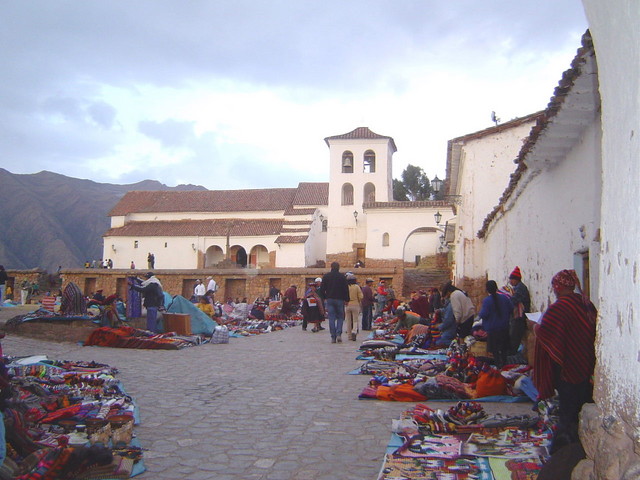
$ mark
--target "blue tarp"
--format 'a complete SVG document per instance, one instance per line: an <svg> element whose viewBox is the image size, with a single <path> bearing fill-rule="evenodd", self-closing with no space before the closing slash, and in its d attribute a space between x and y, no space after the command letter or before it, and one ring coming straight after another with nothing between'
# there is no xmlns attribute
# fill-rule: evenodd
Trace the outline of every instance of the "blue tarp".
<svg viewBox="0 0 640 480"><path fill-rule="evenodd" d="M211 335L218 324L187 299L179 295L173 297L164 291L165 298L164 303L167 312L172 313L178 313L189 314L191 318L191 332L194 334L200 334Z"/></svg>

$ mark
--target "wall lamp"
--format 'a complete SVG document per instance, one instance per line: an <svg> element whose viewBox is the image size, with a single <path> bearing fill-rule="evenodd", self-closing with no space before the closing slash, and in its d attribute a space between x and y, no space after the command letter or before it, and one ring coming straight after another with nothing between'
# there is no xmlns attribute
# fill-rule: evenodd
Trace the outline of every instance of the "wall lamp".
<svg viewBox="0 0 640 480"><path fill-rule="evenodd" d="M356 222L357 223L358 212L357 210L353 212L353 215Z"/></svg>
<svg viewBox="0 0 640 480"><path fill-rule="evenodd" d="M196 251L196 247L195 243L192 243L191 246L194 251Z"/></svg>
<svg viewBox="0 0 640 480"><path fill-rule="evenodd" d="M115 252L116 252L116 248L114 244L112 244L111 247L112 251Z"/></svg>
<svg viewBox="0 0 640 480"><path fill-rule="evenodd" d="M438 211L435 215L434 213L434 218L437 226L439 226L442 218L442 214Z"/></svg>

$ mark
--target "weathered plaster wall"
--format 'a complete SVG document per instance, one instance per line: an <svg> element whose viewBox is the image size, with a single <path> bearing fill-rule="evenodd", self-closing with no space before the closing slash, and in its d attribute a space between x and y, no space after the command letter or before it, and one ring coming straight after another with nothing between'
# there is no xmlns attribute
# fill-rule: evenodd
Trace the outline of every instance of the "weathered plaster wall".
<svg viewBox="0 0 640 480"><path fill-rule="evenodd" d="M475 237L488 213L494 208L509 182L509 178L517 166L513 162L522 146L523 140L528 136L534 121L530 121L518 126L476 139L466 141L462 147L460 160L458 190L455 194L461 195L461 203L457 212L457 225L456 238L458 247L455 254L456 278L483 276L484 254L482 241Z"/></svg>
<svg viewBox="0 0 640 480"><path fill-rule="evenodd" d="M595 398L598 410L582 412L586 421L582 425L584 437L596 442L594 448L586 449L590 460L580 465L581 472L574 471L574 476L595 473L597 479L638 478L640 469L640 324L638 316L640 304L640 198L638 191L640 184L640 86L640 4L635 0L613 0L606 2L595 0L583 0L593 39L598 63L603 125L602 150L603 166L602 217L601 227L602 249L600 265L599 298L600 296Z"/></svg>
<svg viewBox="0 0 640 480"><path fill-rule="evenodd" d="M511 207L493 223L484 242L486 253L486 271L489 278L497 281L499 285L506 283L510 273L516 265L522 270L524 282L530 290L533 311L543 311L554 300L550 286L551 277L559 270L574 268L577 252L588 250L592 272L597 272L599 254L598 231L600 220L600 123L595 119L578 142L561 163L544 170L533 178ZM592 289L597 289L597 284L591 281ZM597 304L597 295L591 294Z"/></svg>

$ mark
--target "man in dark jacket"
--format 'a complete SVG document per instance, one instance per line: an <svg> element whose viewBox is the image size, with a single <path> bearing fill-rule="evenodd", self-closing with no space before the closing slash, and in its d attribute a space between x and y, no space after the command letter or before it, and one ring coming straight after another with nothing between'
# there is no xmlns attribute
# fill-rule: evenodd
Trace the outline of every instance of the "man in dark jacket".
<svg viewBox="0 0 640 480"><path fill-rule="evenodd" d="M331 343L342 342L341 336L345 313L344 306L349 302L349 294L347 281L345 276L339 272L340 264L334 261L331 265L331 271L323 276L320 289L321 293L321 297L325 299L326 306L329 322L331 338Z"/></svg>
<svg viewBox="0 0 640 480"><path fill-rule="evenodd" d="M0 303L4 302L6 284L8 280L8 275L3 265L0 265Z"/></svg>
<svg viewBox="0 0 640 480"><path fill-rule="evenodd" d="M152 271L144 275L147 280L143 281L140 285L136 285L130 282L131 287L135 290L141 292L144 298L143 304L147 311L147 330L158 333L157 319L158 309L164 305L164 298L162 286L159 280L154 275Z"/></svg>

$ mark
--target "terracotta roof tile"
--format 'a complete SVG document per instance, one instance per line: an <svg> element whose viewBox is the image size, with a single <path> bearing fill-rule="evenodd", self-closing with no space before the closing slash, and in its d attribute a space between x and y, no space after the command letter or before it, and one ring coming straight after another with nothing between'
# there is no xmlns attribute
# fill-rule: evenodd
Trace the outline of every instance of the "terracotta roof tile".
<svg viewBox="0 0 640 480"><path fill-rule="evenodd" d="M286 220L282 223L284 227L292 225L311 225L313 221L309 220Z"/></svg>
<svg viewBox="0 0 640 480"><path fill-rule="evenodd" d="M137 236L141 237L150 236L226 236L228 231L232 236L250 236L279 235L281 231L283 222L281 219L265 219L249 220L227 219L217 219L215 220L195 220L163 221L131 222L121 227L109 229L103 236Z"/></svg>
<svg viewBox="0 0 640 480"><path fill-rule="evenodd" d="M291 206L298 189L292 188L277 188L273 189L197 191L133 191L126 194L110 212L108 216L115 216L126 215L130 213L181 212L223 212L246 211L283 211Z"/></svg>
<svg viewBox="0 0 640 480"><path fill-rule="evenodd" d="M284 215L286 216L303 215L311 215L315 213L316 209L317 208L289 208L284 211Z"/></svg>
<svg viewBox="0 0 640 480"><path fill-rule="evenodd" d="M276 238L275 243L290 244L301 243L305 243L308 238L308 235L302 236L287 236L283 235Z"/></svg>
<svg viewBox="0 0 640 480"><path fill-rule="evenodd" d="M354 130L345 134L328 137L325 138L325 142L329 145L329 140L341 140L364 139L389 139L395 153L397 150L395 143L392 137L380 135L373 132L367 127L359 127Z"/></svg>
<svg viewBox="0 0 640 480"><path fill-rule="evenodd" d="M301 182L298 186L296 193L293 200L293 206L299 206L306 205L323 206L328 205L329 183L317 183Z"/></svg>

